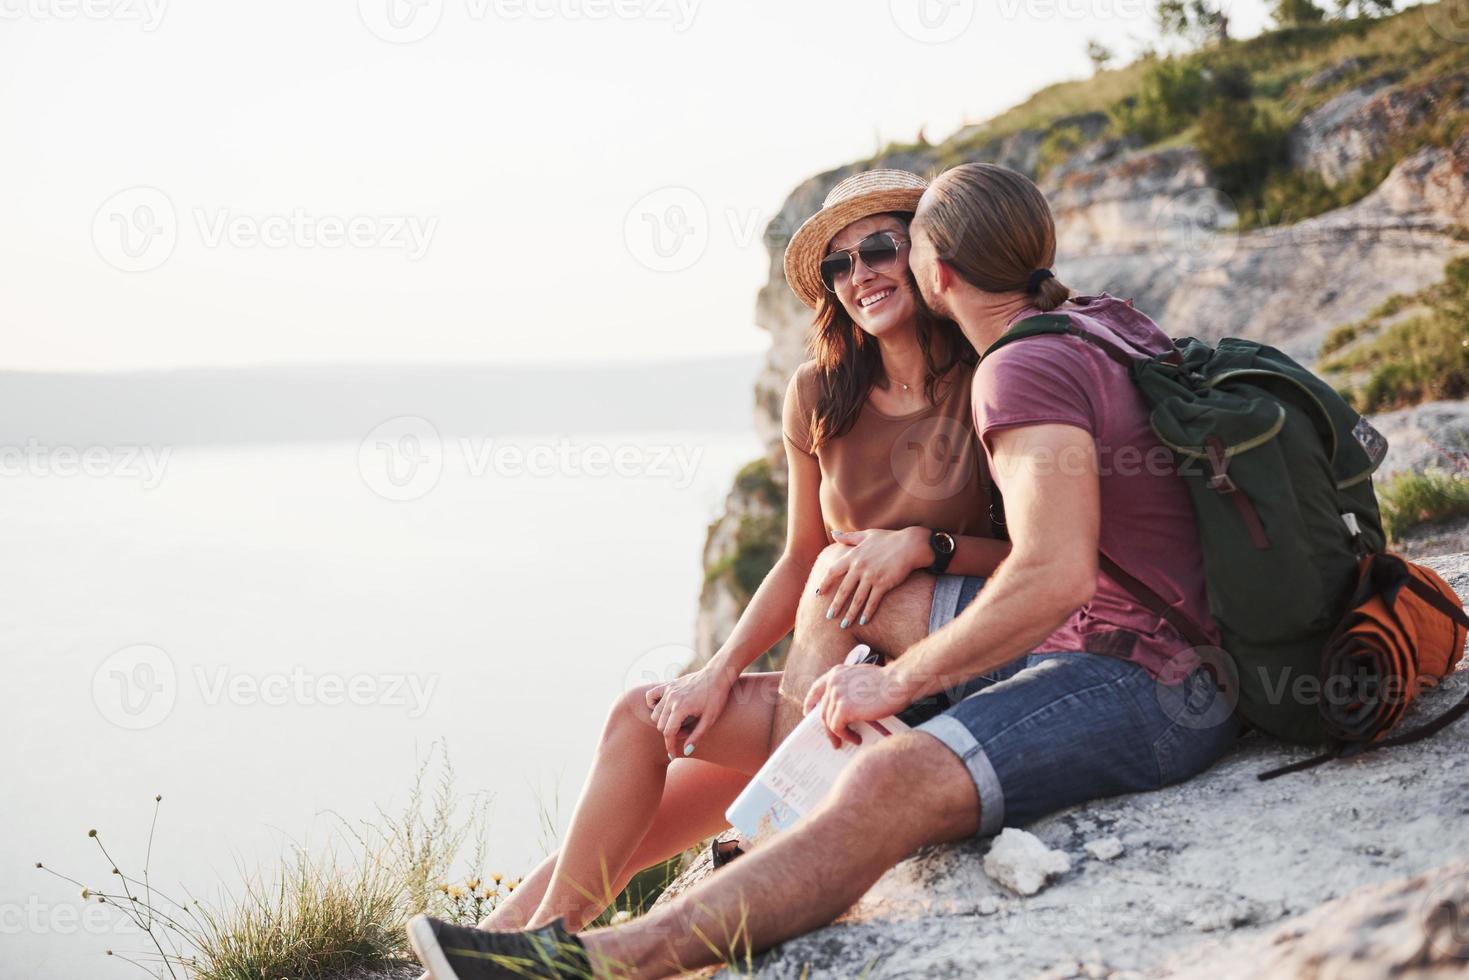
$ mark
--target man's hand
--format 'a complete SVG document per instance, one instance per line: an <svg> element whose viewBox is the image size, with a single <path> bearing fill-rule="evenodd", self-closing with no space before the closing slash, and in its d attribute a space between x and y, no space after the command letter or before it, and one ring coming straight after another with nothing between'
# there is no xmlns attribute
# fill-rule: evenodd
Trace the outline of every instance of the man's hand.
<svg viewBox="0 0 1469 980"><path fill-rule="evenodd" d="M812 682L803 705L803 714L809 714L813 709L818 711L834 748L840 748L844 739L860 746L862 739L850 726L856 722L880 719L901 711L912 703L912 698L887 668L871 664L838 664Z"/></svg>

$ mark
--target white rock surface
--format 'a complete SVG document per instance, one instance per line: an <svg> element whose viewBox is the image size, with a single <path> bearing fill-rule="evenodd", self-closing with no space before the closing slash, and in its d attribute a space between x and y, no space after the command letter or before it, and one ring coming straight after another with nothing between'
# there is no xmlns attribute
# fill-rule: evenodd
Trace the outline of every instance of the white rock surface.
<svg viewBox="0 0 1469 980"><path fill-rule="evenodd" d="M1159 791L1105 799L1057 813L1025 828L1047 846L1073 858L1073 870L1034 897L1019 898L983 874L984 840L925 847L889 871L855 905L829 926L798 937L756 958L754 976L774 980L823 977L930 978L1169 975L1174 961L1204 944L1229 943L1228 961L1200 959L1197 978L1228 966L1228 976L1433 977L1469 974L1469 961L1424 959L1425 971L1348 968L1352 962L1371 963L1377 949L1392 963L1414 932L1390 906L1344 918L1327 914L1293 921L1300 956L1272 973L1251 951L1273 948L1263 937L1286 921L1347 895L1469 860L1469 718L1420 743L1362 755L1263 783L1256 774L1308 753L1253 735L1215 767L1191 781ZM1408 725L1434 717L1469 690L1469 670L1461 669L1413 705ZM1463 597L1469 596L1469 554L1427 559ZM1113 836L1125 847L1125 861L1087 861L1085 844ZM1432 906L1419 919L1440 938L1453 924ZM670 898L708 871L695 869L670 888ZM1314 969L1310 957L1331 951L1333 968Z"/></svg>
<svg viewBox="0 0 1469 980"><path fill-rule="evenodd" d="M1089 842L1084 846L1087 853L1097 860L1110 861L1118 857L1124 852L1124 848L1120 840L1114 836L1110 836Z"/></svg>
<svg viewBox="0 0 1469 980"><path fill-rule="evenodd" d="M1469 404L1461 401L1438 401L1373 416L1371 422L1388 441L1388 454L1378 472L1379 478L1408 471L1422 471L1432 469L1450 471L1469 465Z"/></svg>
<svg viewBox="0 0 1469 980"><path fill-rule="evenodd" d="M1187 980L1262 980L1268 978L1330 977L1334 980L1376 980L1383 977L1445 978L1469 976L1469 931L1464 925L1469 912L1469 861L1457 861L1424 875L1359 890L1284 923L1262 935L1204 945L1161 967L1157 974Z"/></svg>
<svg viewBox="0 0 1469 980"><path fill-rule="evenodd" d="M1038 838L1021 829L1006 827L995 839L983 862L983 871L995 882L1022 896L1030 896L1038 893L1050 878L1064 874L1071 870L1071 859L1063 852L1049 848Z"/></svg>

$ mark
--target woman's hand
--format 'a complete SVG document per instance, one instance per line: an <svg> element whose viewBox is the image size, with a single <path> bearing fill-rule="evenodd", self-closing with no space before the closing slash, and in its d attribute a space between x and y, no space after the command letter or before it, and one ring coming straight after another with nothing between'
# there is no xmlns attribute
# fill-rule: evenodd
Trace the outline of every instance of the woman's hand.
<svg viewBox="0 0 1469 980"><path fill-rule="evenodd" d="M646 695L654 726L662 732L670 759L692 754L698 739L715 721L723 709L737 676L731 677L729 673L706 666L695 672L650 688ZM693 728L688 732L683 746L678 745L681 729L691 724Z"/></svg>
<svg viewBox="0 0 1469 980"><path fill-rule="evenodd" d="M896 531L877 529L848 532L832 531L834 540L849 547L849 551L833 564L817 590L817 595L832 595L826 618L841 617L841 628L854 624L864 625L874 617L884 595L903 582L914 571L932 565L932 551L928 544L930 532L925 528L915 526Z"/></svg>
<svg viewBox="0 0 1469 980"><path fill-rule="evenodd" d="M886 668L871 664L840 664L834 666L814 681L809 689L803 704L803 715L817 710L834 748L839 748L844 740L860 746L862 737L850 727L854 722L877 720L897 713L910 705L913 699Z"/></svg>

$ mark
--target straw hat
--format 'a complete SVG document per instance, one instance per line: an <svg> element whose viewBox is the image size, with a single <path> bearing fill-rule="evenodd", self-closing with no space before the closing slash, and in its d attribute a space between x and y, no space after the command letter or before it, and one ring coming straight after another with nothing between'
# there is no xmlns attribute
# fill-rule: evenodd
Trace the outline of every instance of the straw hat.
<svg viewBox="0 0 1469 980"><path fill-rule="evenodd" d="M924 179L910 172L892 169L879 169L856 174L839 182L827 196L821 209L805 221L792 237L786 250L784 263L786 279L797 296L805 305L815 309L826 290L819 273L820 263L832 238L845 226L864 217L889 212L913 212L928 184Z"/></svg>

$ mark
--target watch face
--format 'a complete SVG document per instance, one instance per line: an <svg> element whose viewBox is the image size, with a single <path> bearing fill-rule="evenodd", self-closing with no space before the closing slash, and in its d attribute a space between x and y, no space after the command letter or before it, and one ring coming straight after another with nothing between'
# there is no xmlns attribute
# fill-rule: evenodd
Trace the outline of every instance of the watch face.
<svg viewBox="0 0 1469 980"><path fill-rule="evenodd" d="M955 542L951 535L946 532L938 532L935 536L937 549L944 554L951 554L955 548Z"/></svg>

